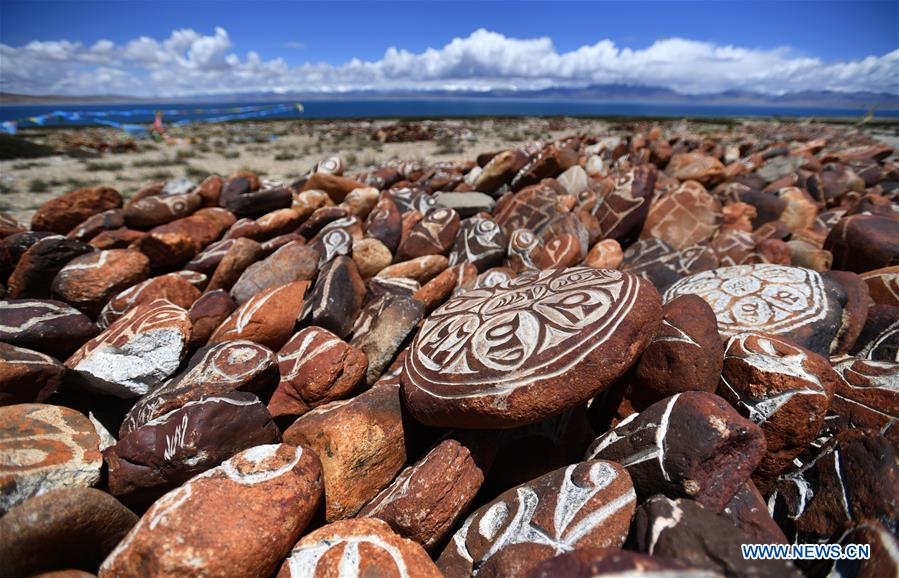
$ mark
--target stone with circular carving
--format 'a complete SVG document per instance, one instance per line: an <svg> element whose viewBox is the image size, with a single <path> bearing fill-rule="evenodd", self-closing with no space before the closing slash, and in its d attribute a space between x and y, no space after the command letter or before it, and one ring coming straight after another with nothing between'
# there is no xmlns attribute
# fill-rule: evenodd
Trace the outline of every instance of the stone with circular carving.
<svg viewBox="0 0 899 578"><path fill-rule="evenodd" d="M403 239L397 250L396 260L402 261L427 255L444 254L452 247L460 227L459 215L452 209L441 207L433 210L428 213L416 224L412 228L408 236Z"/></svg>
<svg viewBox="0 0 899 578"><path fill-rule="evenodd" d="M467 261L477 268L478 272L482 272L491 267L501 265L508 242L502 230L493 220L479 217L474 217L462 221L461 228L449 257L450 267Z"/></svg>
<svg viewBox="0 0 899 578"><path fill-rule="evenodd" d="M498 286L461 292L432 313L416 336L403 373L404 396L411 414L422 422L434 426L504 428L536 422L588 400L623 374L636 360L658 329L661 316L659 295L649 283L632 275L610 270L577 267L526 273Z"/></svg>
<svg viewBox="0 0 899 578"><path fill-rule="evenodd" d="M718 322L718 330L724 339L744 332L761 332L789 339L801 346L823 355L828 355L842 321L842 310L846 295L834 283L813 270L770 264L758 264L719 268L688 276L673 284L664 294L665 303L685 294L697 294L712 306Z"/></svg>
<svg viewBox="0 0 899 578"><path fill-rule="evenodd" d="M258 446L242 451L220 465L195 477L156 501L101 565L98 575L102 578L126 576L238 576L248 578L265 578L271 575L310 522L320 503L322 494L322 472L320 462L311 450L280 444Z"/></svg>
<svg viewBox="0 0 899 578"><path fill-rule="evenodd" d="M354 576L367 577L441 578L442 574L430 559L424 549L416 543L395 534L385 522L377 519L340 520L327 525L305 536L294 547L278 573L276 578L325 578Z"/></svg>
<svg viewBox="0 0 899 578"><path fill-rule="evenodd" d="M75 410L59 406L40 404L20 404L0 408L0 455L4 456L0 462L0 515L28 499L55 489L71 487L88 487L98 482L103 462L99 449L100 441L96 429L89 419Z"/></svg>

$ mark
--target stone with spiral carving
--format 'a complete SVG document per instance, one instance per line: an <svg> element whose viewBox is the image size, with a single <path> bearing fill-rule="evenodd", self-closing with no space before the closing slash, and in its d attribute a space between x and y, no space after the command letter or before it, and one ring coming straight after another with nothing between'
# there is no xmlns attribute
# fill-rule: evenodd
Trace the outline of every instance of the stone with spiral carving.
<svg viewBox="0 0 899 578"><path fill-rule="evenodd" d="M635 276L617 271L577 267L526 273L496 287L470 290L459 294L432 313L413 341L402 378L406 403L413 416L425 424L449 427L504 428L536 422L591 398L627 371L656 333L661 315L659 296L651 284Z"/></svg>

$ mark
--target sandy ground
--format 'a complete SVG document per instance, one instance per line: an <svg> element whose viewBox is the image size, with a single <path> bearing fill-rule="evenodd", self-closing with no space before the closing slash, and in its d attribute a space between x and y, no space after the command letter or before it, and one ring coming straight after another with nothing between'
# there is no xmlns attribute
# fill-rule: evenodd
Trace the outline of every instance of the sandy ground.
<svg viewBox="0 0 899 578"><path fill-rule="evenodd" d="M509 148L519 143L541 139L550 140L576 134L602 135L615 133L612 122L603 120L522 118L518 119L474 119L433 121L448 135L437 140L383 144L372 137L378 129L396 121L279 121L192 125L169 131L174 143L156 142L150 139L135 139L136 151L102 153L93 158L75 158L63 155L42 158L0 161L0 211L10 212L20 222L28 224L36 208L54 196L82 187L102 185L113 186L127 198L149 183L176 177L186 177L198 182L210 174L228 175L239 170L251 170L266 178L288 182L303 175L320 159L333 155L343 157L349 174L383 164L392 159L415 160L427 162L474 158L482 152ZM112 129L26 131L21 135L33 141L57 147L66 146L79 139L106 142L122 139L125 135ZM880 129L881 139L899 147L896 129ZM703 130L718 130L725 126L704 123Z"/></svg>

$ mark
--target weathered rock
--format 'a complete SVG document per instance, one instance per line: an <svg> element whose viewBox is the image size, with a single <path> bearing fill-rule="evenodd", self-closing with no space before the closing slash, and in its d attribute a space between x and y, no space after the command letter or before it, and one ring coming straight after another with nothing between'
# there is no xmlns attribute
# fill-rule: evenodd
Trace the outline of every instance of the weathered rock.
<svg viewBox="0 0 899 578"><path fill-rule="evenodd" d="M355 240L353 236L347 229L340 228L323 231L321 235L316 237L310 245L320 256L318 262L319 269L339 256L346 256L351 254L353 245Z"/></svg>
<svg viewBox="0 0 899 578"><path fill-rule="evenodd" d="M4 406L22 403L42 402L57 390L64 375L65 367L53 358L45 354L0 342L0 406Z"/></svg>
<svg viewBox="0 0 899 578"><path fill-rule="evenodd" d="M602 461L586 461L556 470L530 482L507 491L469 516L438 559L438 566L447 578L477 574L489 576L525 576L541 562L563 552L585 547L620 547L624 542L636 505L636 497L628 473L618 464Z"/></svg>
<svg viewBox="0 0 899 578"><path fill-rule="evenodd" d="M477 268L478 272L482 272L492 267L501 265L506 252L507 240L502 230L493 220L477 217L463 220L449 258L450 267L466 262L470 263Z"/></svg>
<svg viewBox="0 0 899 578"><path fill-rule="evenodd" d="M369 385L374 384L393 359L406 339L413 331L423 316L424 310L422 303L413 298L400 295L386 294L369 304L362 310L353 329L353 337L350 344L364 352L368 359L368 368L366 372L366 380Z"/></svg>
<svg viewBox="0 0 899 578"><path fill-rule="evenodd" d="M136 397L145 394L175 372L187 351L187 343L190 337L191 323L185 310L163 299L159 299L133 308L97 337L86 343L66 361L65 365L79 377L79 384L89 390L124 398Z"/></svg>
<svg viewBox="0 0 899 578"><path fill-rule="evenodd" d="M51 236L40 239L30 246L20 257L8 280L8 293L10 298L51 298L51 283L59 271L69 262L77 257L93 251L93 247L82 242L59 236Z"/></svg>
<svg viewBox="0 0 899 578"><path fill-rule="evenodd" d="M741 545L755 542L753 538L736 527L727 518L718 515L696 502L686 499L672 500L663 496L655 496L637 508L634 524L635 545L637 550L652 555L673 558L697 568L704 568L733 578L780 578L785 577L798 578L802 575L789 562L780 560L747 560L742 554Z"/></svg>
<svg viewBox="0 0 899 578"><path fill-rule="evenodd" d="M102 232L123 228L125 226L124 211L121 209L111 209L97 214L90 217L74 228L67 235L68 238L85 242L89 241Z"/></svg>
<svg viewBox="0 0 899 578"><path fill-rule="evenodd" d="M565 170L577 163L577 156L576 147L571 145L577 143L554 143L544 148L531 158L515 175L509 185L514 192L524 187L538 183L541 179L556 177Z"/></svg>
<svg viewBox="0 0 899 578"><path fill-rule="evenodd" d="M469 192L441 192L436 197L437 206L455 211L462 219L467 218L482 212L490 212L495 204L495 202L489 195L474 191Z"/></svg>
<svg viewBox="0 0 899 578"><path fill-rule="evenodd" d="M520 149L511 149L499 153L491 158L485 166L473 184L475 190L489 194L494 193L505 184L509 183L519 170L527 164L529 156Z"/></svg>
<svg viewBox="0 0 899 578"><path fill-rule="evenodd" d="M429 255L390 265L381 270L376 276L377 278L396 277L402 277L415 280L420 283L425 283L433 278L448 267L448 259L441 255Z"/></svg>
<svg viewBox="0 0 899 578"><path fill-rule="evenodd" d="M320 254L310 247L299 242L291 242L280 248L267 258L247 267L234 284L230 292L235 301L239 305L243 305L255 296L266 290L270 290L289 283L311 281L315 278Z"/></svg>
<svg viewBox="0 0 899 578"><path fill-rule="evenodd" d="M35 244L41 240L49 237L58 238L58 236L52 233L46 232L24 231L0 239L0 279L7 279L13 271L24 253Z"/></svg>
<svg viewBox="0 0 899 578"><path fill-rule="evenodd" d="M88 242L93 247L100 250L123 249L131 247L147 236L146 232L129 229L123 227L118 229L103 231L98 234Z"/></svg>
<svg viewBox="0 0 899 578"><path fill-rule="evenodd" d="M358 517L381 519L388 523L394 531L421 544L431 552L450 531L460 517L471 505L484 480L484 471L490 463L478 449L474 440L448 438L440 443L418 462L402 471L392 483L373 499L358 513Z"/></svg>
<svg viewBox="0 0 899 578"><path fill-rule="evenodd" d="M883 430L899 421L899 391L895 386L899 381L899 363L851 358L847 358L841 361L834 363L833 367L843 379L837 381L832 403L829 410L845 419L849 427Z"/></svg>
<svg viewBox="0 0 899 578"><path fill-rule="evenodd" d="M278 573L276 578L326 578L334 576L393 576L431 578L441 578L442 574L419 545L395 534L383 521L375 519L339 520L320 528L303 537L294 547Z"/></svg>
<svg viewBox="0 0 899 578"><path fill-rule="evenodd" d="M874 305L869 309L868 316L864 326L851 350L853 356L867 359L884 361L899 362L899 307L887 305Z"/></svg>
<svg viewBox="0 0 899 578"><path fill-rule="evenodd" d="M151 229L146 236L142 237L136 244L137 248L149 257L153 266L157 268L173 267L190 260L211 243L219 238L236 220L233 214L223 208L203 208L191 215Z"/></svg>
<svg viewBox="0 0 899 578"><path fill-rule="evenodd" d="M680 181L694 180L706 186L714 185L724 179L725 173L725 166L716 158L699 153L679 153L673 155L666 169L669 174Z"/></svg>
<svg viewBox="0 0 899 578"><path fill-rule="evenodd" d="M842 321L842 310L846 295L839 286L812 270L769 264L760 264L720 268L692 275L673 284L663 295L666 302L684 294L697 294L711 305L718 320L718 330L722 337L728 338L743 332L760 332L789 339L799 345L822 355L828 355Z"/></svg>
<svg viewBox="0 0 899 578"><path fill-rule="evenodd" d="M422 423L442 426L500 428L521 425L543 419L589 399L620 376L633 363L657 331L661 313L657 294L649 284L635 277L613 271L584 268L573 268L520 275L504 286L461 292L433 313L416 336L403 375L405 401L411 413Z"/></svg>
<svg viewBox="0 0 899 578"><path fill-rule="evenodd" d="M150 274L150 261L143 253L133 250L116 249L86 254L69 261L53 279L52 293L92 317L96 317L107 302L121 291L147 279Z"/></svg>
<svg viewBox="0 0 899 578"><path fill-rule="evenodd" d="M724 357L724 350L714 313L707 303L695 295L683 295L667 303L662 310L662 322L659 331L642 354L635 368L631 385L626 395L635 410L639 411L669 396L689 390L712 392L717 388Z"/></svg>
<svg viewBox="0 0 899 578"><path fill-rule="evenodd" d="M226 238L209 244L205 249L194 257L184 266L184 270L196 271L208 275L212 275L218 265L227 253L228 249L237 240L232 238Z"/></svg>
<svg viewBox="0 0 899 578"><path fill-rule="evenodd" d="M366 238L353 241L352 250L352 258L363 278L369 278L374 276L379 272L391 264L393 258L389 249L380 241L374 238Z"/></svg>
<svg viewBox="0 0 899 578"><path fill-rule="evenodd" d="M4 576L33 576L37 573L68 568L79 568L94 571L114 547L138 521L138 517L107 493L91 488L69 488L54 490L28 500L11 510L0 519L0 562Z"/></svg>
<svg viewBox="0 0 899 578"><path fill-rule="evenodd" d="M548 252L544 243L541 238L535 235L528 229L516 229L510 234L507 252L507 262L510 269L517 273L532 272L552 268L552 259Z"/></svg>
<svg viewBox="0 0 899 578"><path fill-rule="evenodd" d="M899 572L899 557L896 553L896 537L880 523L867 521L857 525L843 534L839 541L845 550L849 544L863 544L869 546L870 557L866 559L854 560L827 560L821 561L821 575L834 576L890 576Z"/></svg>
<svg viewBox="0 0 899 578"><path fill-rule="evenodd" d="M32 218L31 229L35 231L47 231L62 235L66 235L71 230L93 215L122 206L122 198L116 190L108 187L96 187L73 191L50 200L39 207Z"/></svg>
<svg viewBox="0 0 899 578"><path fill-rule="evenodd" d="M721 511L741 485L748 479L765 454L765 437L760 427L742 417L721 398L707 392L687 391L657 402L638 414L633 414L594 442L587 452L587 458L613 460L626 466L641 500L660 493L670 497L687 497L695 499L715 512Z"/></svg>
<svg viewBox="0 0 899 578"><path fill-rule="evenodd" d="M138 229L155 227L187 216L199 209L203 201L201 195L191 192L186 193L153 195L130 201L124 208L124 218L127 226Z"/></svg>
<svg viewBox="0 0 899 578"><path fill-rule="evenodd" d="M264 290L248 300L237 309L220 325L209 339L209 343L213 344L238 339L246 339L260 344L274 350L280 349L291 336L298 317L303 307L305 294L309 285L309 281L297 281Z"/></svg>
<svg viewBox="0 0 899 578"><path fill-rule="evenodd" d="M785 474L778 480L775 492L769 499L769 507L785 529L790 528L801 541L829 541L838 539L839 533L850 525L865 520L878 521L895 534L899 521L899 460L895 444L873 430L851 429L839 433L827 443L813 459L795 471Z"/></svg>
<svg viewBox="0 0 899 578"><path fill-rule="evenodd" d="M303 190L321 190L327 193L332 200L336 203L342 202L348 194L355 189L362 188L366 186L365 184L350 178L319 171L314 173L306 182L303 186Z"/></svg>
<svg viewBox="0 0 899 578"><path fill-rule="evenodd" d="M876 304L899 306L899 266L895 266L869 271L860 275L868 287L870 296Z"/></svg>
<svg viewBox="0 0 899 578"><path fill-rule="evenodd" d="M543 226L547 224L557 212L557 196L565 190L553 180L549 178L549 182L545 181L522 189L507 200L501 200L494 209L494 219L508 238L517 229L529 229L536 234L540 233Z"/></svg>
<svg viewBox="0 0 899 578"><path fill-rule="evenodd" d="M89 419L75 410L59 406L40 404L20 404L0 408L0 447L4 456L2 473L0 471L0 515L28 499L61 488L89 487L100 479L100 472L103 462L99 449L100 442L96 429Z"/></svg>
<svg viewBox="0 0 899 578"><path fill-rule="evenodd" d="M767 504L756 486L751 480L747 480L737 491L721 512L721 516L728 518L733 524L748 535L752 537L755 543L768 544L785 544L789 543L783 532L768 512Z"/></svg>
<svg viewBox="0 0 899 578"><path fill-rule="evenodd" d="M402 261L428 255L445 254L454 243L460 227L459 215L453 209L438 208L425 215L411 230L408 236L404 237L397 250L396 259Z"/></svg>
<svg viewBox="0 0 899 578"><path fill-rule="evenodd" d="M292 199L291 189L282 186L268 187L252 190L240 189L226 185L219 198L220 205L239 217L257 217L276 210L290 207Z"/></svg>
<svg viewBox="0 0 899 578"><path fill-rule="evenodd" d="M114 296L103 308L97 321L104 329L119 319L133 307L151 302L158 299L164 299L184 309L190 308L200 298L201 292L182 275L172 273L151 278L130 287Z"/></svg>
<svg viewBox="0 0 899 578"><path fill-rule="evenodd" d="M398 385L384 384L376 385L353 399L333 402L316 408L301 416L284 433L284 442L294 444L302 444L318 454L323 467L325 490L325 517L328 522L351 517L391 482L407 461L405 436L410 435L403 418Z"/></svg>
<svg viewBox="0 0 899 578"><path fill-rule="evenodd" d="M861 273L891 266L899 265L899 218L868 214L859 214L844 216L832 229L826 239L823 248L833 253L833 268Z"/></svg>
<svg viewBox="0 0 899 578"><path fill-rule="evenodd" d="M228 293L222 290L217 290L205 294L198 298L189 309L188 314L192 324L192 330L190 342L190 347L195 348L206 344L211 336L217 328L236 309L237 305Z"/></svg>
<svg viewBox="0 0 899 578"><path fill-rule="evenodd" d="M595 578L637 576L679 578L720 578L720 573L696 569L676 560L655 556L649 556L630 551L611 548L588 548L575 549L544 561L528 574L526 578L554 578L564 576L568 578Z"/></svg>
<svg viewBox="0 0 899 578"><path fill-rule="evenodd" d="M402 230L402 218L396 204L389 198L381 198L377 204L369 214L366 221L366 231L369 236L382 242L392 253L395 252L400 242Z"/></svg>
<svg viewBox="0 0 899 578"><path fill-rule="evenodd" d="M303 448L282 444L257 446L241 452L217 467L197 476L158 500L102 564L98 575L102 578L122 576L147 576L200 575L214 577L251 577L266 578L272 574L310 521L320 503L322 490L321 467L313 452Z"/></svg>
<svg viewBox="0 0 899 578"><path fill-rule="evenodd" d="M308 327L294 335L277 354L280 381L267 406L273 417L298 416L317 406L351 396L364 382L368 361L364 352L348 344L332 333L319 327Z"/></svg>
<svg viewBox="0 0 899 578"><path fill-rule="evenodd" d="M727 345L718 393L732 404L743 415L762 428L766 441L766 454L753 474L753 480L763 493L768 493L777 476L790 467L793 461L817 436L836 388L841 380L825 358L789 342L770 335L746 333L732 337Z"/></svg>
<svg viewBox="0 0 899 578"><path fill-rule="evenodd" d="M665 241L675 249L680 250L703 242L714 236L722 220L720 202L707 192L702 185L694 181L687 181L676 190L657 198L651 205L642 230L641 238L655 238Z"/></svg>
<svg viewBox="0 0 899 578"><path fill-rule="evenodd" d="M300 317L303 322L323 328L345 339L350 333L362 306L366 291L364 282L354 261L350 258L341 256L327 263L318 275L315 285L307 299Z"/></svg>
<svg viewBox="0 0 899 578"><path fill-rule="evenodd" d="M121 499L136 503L149 503L198 474L216 466L240 451L256 446L281 442L281 436L268 411L255 395L245 392L233 392L216 395L205 395L178 408L155 418L132 430L104 453L109 469L109 492Z"/></svg>
<svg viewBox="0 0 899 578"><path fill-rule="evenodd" d="M640 233L650 209L657 177L657 172L653 165L641 165L619 176L592 211L599 222L600 236L604 239L610 238L618 241L625 246L633 242Z"/></svg>
<svg viewBox="0 0 899 578"><path fill-rule="evenodd" d="M211 291L219 289L230 290L248 267L257 261L263 252L260 243L247 238L238 238L230 247L210 278L206 291Z"/></svg>
<svg viewBox="0 0 899 578"><path fill-rule="evenodd" d="M122 423L119 434L123 438L141 426L204 396L221 396L237 391L246 391L261 395L274 385L277 380L277 367L274 353L263 346L246 340L235 340L207 346L197 351L191 358L183 372L139 399L130 410Z"/></svg>
<svg viewBox="0 0 899 578"><path fill-rule="evenodd" d="M59 301L30 299L13 299L0 302L0 341L49 354L59 359L66 358L85 342L98 334L99 328L86 316L77 310Z"/></svg>

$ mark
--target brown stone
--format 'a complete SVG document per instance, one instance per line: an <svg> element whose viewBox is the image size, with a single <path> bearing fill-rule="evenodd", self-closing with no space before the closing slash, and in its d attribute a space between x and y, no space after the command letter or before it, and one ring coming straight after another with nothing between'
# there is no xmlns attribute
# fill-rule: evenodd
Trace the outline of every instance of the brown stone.
<svg viewBox="0 0 899 578"><path fill-rule="evenodd" d="M852 358L847 358L834 363L833 367L842 378L837 384L829 411L845 419L849 427L881 430L899 421L899 392L892 385L899 382L899 363L884 361L876 361Z"/></svg>
<svg viewBox="0 0 899 578"><path fill-rule="evenodd" d="M836 269L863 273L881 268L899 265L899 217L890 217L868 214L859 214L843 217L833 228L828 235L823 248L833 253L833 267Z"/></svg>
<svg viewBox="0 0 899 578"><path fill-rule="evenodd" d="M107 302L121 291L147 279L150 274L150 261L143 253L133 250L115 249L106 251L95 252L77 257L65 265L55 277L52 284L52 290L55 295L92 317L96 317Z"/></svg>
<svg viewBox="0 0 899 578"><path fill-rule="evenodd" d="M302 444L318 454L323 467L325 490L325 517L328 522L351 517L390 483L405 464L407 457L404 439L409 433L404 425L398 385L378 384L353 399L333 402L318 407L303 415L284 432L285 443Z"/></svg>
<svg viewBox="0 0 899 578"><path fill-rule="evenodd" d="M365 238L363 239L354 241L352 247L352 259L356 264L363 278L373 277L379 272L391 264L393 258L389 249L380 241L374 238Z"/></svg>
<svg viewBox="0 0 899 578"><path fill-rule="evenodd" d="M295 546L277 574L277 578L327 578L339 576L395 576L423 578L441 578L442 574L419 545L395 534L385 522L376 519L339 520L320 528L302 538Z"/></svg>
<svg viewBox="0 0 899 578"><path fill-rule="evenodd" d="M639 411L669 396L689 390L712 392L717 388L724 357L724 350L721 338L718 332L715 314L707 303L695 295L683 295L666 304L662 310L662 322L659 331L642 354L635 368L631 385L626 395L635 410Z"/></svg>
<svg viewBox="0 0 899 578"><path fill-rule="evenodd" d="M58 236L49 236L41 239L34 243L22 254L8 280L9 298L51 298L51 283L58 272L72 259L93 251L92 247L82 242Z"/></svg>
<svg viewBox="0 0 899 578"><path fill-rule="evenodd" d="M656 238L666 242L678 251L708 240L716 233L722 219L720 202L707 192L703 186L695 181L687 181L676 190L659 197L652 203L641 233L641 238Z"/></svg>
<svg viewBox="0 0 899 578"><path fill-rule="evenodd" d="M191 323L185 310L163 299L154 301L134 307L97 337L86 343L64 363L79 378L78 383L86 389L100 393L125 398L137 397L156 387L176 371L186 353L191 330Z"/></svg>
<svg viewBox="0 0 899 578"><path fill-rule="evenodd" d="M306 182L303 186L303 190L321 190L327 193L334 203L338 203L344 200L347 195L355 189L365 187L366 185L354 179L326 173L327 172L315 172Z"/></svg>
<svg viewBox="0 0 899 578"><path fill-rule="evenodd" d="M364 352L368 359L368 368L366 372L366 380L369 385L374 384L393 359L408 336L412 334L424 313L424 307L421 302L409 296L388 293L367 304L360 314L353 329L353 336L350 344Z"/></svg>
<svg viewBox="0 0 899 578"><path fill-rule="evenodd" d="M570 167L576 164L578 159L576 146L568 146L576 143L555 143L546 147L528 161L515 175L509 184L514 192L524 187L538 183L541 179L554 178Z"/></svg>
<svg viewBox="0 0 899 578"><path fill-rule="evenodd" d="M602 239L610 238L619 241L624 247L636 240L643 226L651 206L657 174L655 167L651 165L641 165L622 174L612 181L611 186L602 196L602 201L596 205L593 212L599 222Z"/></svg>
<svg viewBox="0 0 899 578"><path fill-rule="evenodd" d="M366 230L368 235L382 242L392 253L395 252L400 242L402 230L402 218L398 209L393 201L389 198L381 198L369 214L366 221Z"/></svg>
<svg viewBox="0 0 899 578"><path fill-rule="evenodd" d="M35 231L48 231L62 235L65 235L88 218L94 215L110 209L122 207L122 198L116 190L108 187L96 187L73 191L54 198L39 207L32 218L31 229Z"/></svg>
<svg viewBox="0 0 899 578"><path fill-rule="evenodd" d="M899 306L899 266L894 266L874 270L863 273L861 277L868 286L870 296L876 304Z"/></svg>
<svg viewBox="0 0 899 578"><path fill-rule="evenodd" d="M237 239L230 239L226 238L212 243L191 259L188 263L184 265L184 270L190 270L199 272L208 275L212 275L218 265L227 253L228 249L232 246Z"/></svg>
<svg viewBox="0 0 899 578"><path fill-rule="evenodd" d="M262 292L295 282L311 282L315 277L317 273L320 254L314 249L298 241L294 241L284 245L267 258L252 264L246 268L231 288L230 294L238 305L243 305Z"/></svg>
<svg viewBox="0 0 899 578"><path fill-rule="evenodd" d="M33 576L38 573L66 568L80 568L94 571L108 554L137 522L138 517L107 493L91 488L69 488L54 490L28 500L9 511L0 521L0 562L4 576Z"/></svg>
<svg viewBox="0 0 899 578"><path fill-rule="evenodd" d="M92 238L88 243L97 249L104 250L128 248L137 243L147 235L146 232L133 230L122 227L118 229L103 231Z"/></svg>
<svg viewBox="0 0 899 578"><path fill-rule="evenodd" d="M476 216L462 221L460 229L449 257L450 267L465 262L470 263L477 268L478 272L483 272L491 267L501 265L508 244L506 236L496 222L490 219L482 218Z"/></svg>
<svg viewBox="0 0 899 578"><path fill-rule="evenodd" d="M140 398L127 413L119 431L119 437L123 438L141 426L204 396L224 395L237 391L246 391L260 395L270 390L277 380L277 367L274 353L264 346L245 340L234 340L201 348L192 356L184 370L172 379Z"/></svg>
<svg viewBox="0 0 899 578"><path fill-rule="evenodd" d="M440 443L418 462L402 471L393 482L364 507L357 515L361 518L378 518L390 524L391 528L402 536L411 539L432 551L450 531L460 517L471 505L484 480L485 460L467 446L464 440L449 438Z"/></svg>
<svg viewBox="0 0 899 578"><path fill-rule="evenodd" d="M98 574L101 578L114 578L118 576L174 576L199 575L219 577L234 576L266 578L272 574L311 520L320 502L322 490L321 467L313 452L308 449L281 444L257 446L241 452L217 467L197 476L156 501L136 525L103 563Z"/></svg>
<svg viewBox="0 0 899 578"><path fill-rule="evenodd" d="M528 161L528 155L519 149L512 149L495 154L485 165L473 184L475 190L490 194L494 193L503 185L508 183Z"/></svg>
<svg viewBox="0 0 899 578"><path fill-rule="evenodd" d="M190 344L192 349L206 344L211 336L218 327L236 309L237 305L228 293L222 290L217 290L205 294L198 298L190 307L188 312L192 325Z"/></svg>
<svg viewBox="0 0 899 578"><path fill-rule="evenodd" d="M753 537L733 525L731 521L696 502L686 499L672 499L662 496L655 496L641 505L637 510L634 522L634 545L638 551L652 555L676 559L693 567L714 571L718 575L724 575L736 578L798 578L803 575L796 570L790 562L779 560L754 560L745 558L741 550L743 544L755 543Z"/></svg>
<svg viewBox="0 0 899 578"><path fill-rule="evenodd" d="M504 234L508 237L517 229L528 229L538 235L543 227L557 214L557 197L566 191L554 180L548 179L540 183L526 187L516 193L505 201L501 200L494 209L494 217L496 222L502 229Z"/></svg>
<svg viewBox="0 0 899 578"><path fill-rule="evenodd" d="M211 291L219 289L230 290L240 277L247 267L256 262L262 254L261 245L256 241L246 238L239 238L231 245L212 275L206 290Z"/></svg>
<svg viewBox="0 0 899 578"><path fill-rule="evenodd" d="M664 557L643 555L632 551L612 548L592 548L588 547L575 549L544 561L528 574L526 578L592 578L638 576L697 578L713 578L716 574L691 568L682 562Z"/></svg>
<svg viewBox="0 0 899 578"><path fill-rule="evenodd" d="M595 244L589 251L584 261L584 265L599 269L618 269L621 265L623 258L623 254L621 246L615 239L604 239Z"/></svg>
<svg viewBox="0 0 899 578"><path fill-rule="evenodd" d="M24 299L12 299L0 302L0 341L49 354L59 359L66 358L88 340L97 335L99 328L84 314L62 302L50 300Z"/></svg>
<svg viewBox="0 0 899 578"><path fill-rule="evenodd" d="M327 263L321 270L317 278L315 285L307 298L300 318L301 322L321 327L332 332L341 338L346 338L350 333L362 306L366 291L365 285L356 265L352 259L342 256Z"/></svg>
<svg viewBox="0 0 899 578"><path fill-rule="evenodd" d="M408 236L404 237L397 250L396 260L402 261L427 255L435 255L447 253L454 243L460 227L460 221L459 216L454 210L445 208L437 208L424 216L411 230Z"/></svg>
<svg viewBox="0 0 899 578"><path fill-rule="evenodd" d="M220 205L239 217L257 217L276 210L290 207L292 200L292 194L289 188L281 186L268 186L258 189L249 189L238 187L232 187L230 182L225 185L219 198Z"/></svg>
<svg viewBox="0 0 899 578"><path fill-rule="evenodd" d="M217 175L211 175L205 179L195 188L193 192L200 196L203 202L204 207L218 206L219 199L223 185L223 181L221 177Z"/></svg>
<svg viewBox="0 0 899 578"><path fill-rule="evenodd" d="M530 229L515 229L509 237L507 263L509 268L516 273L532 272L551 268L553 264L550 256L542 239L534 234Z"/></svg>
<svg viewBox="0 0 899 578"><path fill-rule="evenodd" d="M332 333L319 327L308 327L295 334L277 354L280 381L267 407L274 418L286 416L300 416L311 408L354 395L363 383L368 364L367 356L359 349L348 344Z"/></svg>
<svg viewBox="0 0 899 578"><path fill-rule="evenodd" d="M189 215L198 209L203 204L203 199L197 193L189 192L188 193L151 195L130 201L125 205L124 212L125 222L129 228L144 229L164 224Z"/></svg>
<svg viewBox="0 0 899 578"><path fill-rule="evenodd" d="M438 566L447 578L474 575L524 577L540 563L562 552L585 547L619 547L624 543L636 504L636 497L628 473L620 465L604 461L585 461L557 470L503 493L471 514L446 547L438 560Z"/></svg>
<svg viewBox="0 0 899 578"><path fill-rule="evenodd" d="M245 392L233 392L215 395L205 395L197 400L188 402L179 408L159 416L131 431L103 453L109 468L109 492L128 503L149 503L195 476L216 466L238 452L251 447L280 442L281 436L268 411L255 395Z"/></svg>
<svg viewBox="0 0 899 578"><path fill-rule="evenodd" d="M725 171L724 165L716 158L699 153L677 153L672 156L665 170L672 176L681 181L694 180L705 186L712 186L724 179Z"/></svg>
<svg viewBox="0 0 899 578"><path fill-rule="evenodd" d="M738 528L754 539L755 543L768 544L785 544L789 543L783 532L768 512L768 507L762 495L752 480L747 480L737 491L721 512L721 516L726 517Z"/></svg>
<svg viewBox="0 0 899 578"><path fill-rule="evenodd" d="M158 268L174 266L190 260L212 242L219 238L235 221L234 215L222 208L203 208L191 215L151 229L146 236L141 238L135 245L150 258L153 266Z"/></svg>
<svg viewBox="0 0 899 578"><path fill-rule="evenodd" d="M60 406L40 404L19 404L0 408L0 448L4 457L4 463L0 478L0 514L4 514L12 508L33 497L56 489L67 488L88 487L98 482L103 461L99 449L100 442L96 429L89 419L75 410Z"/></svg>
<svg viewBox="0 0 899 578"><path fill-rule="evenodd" d="M746 333L732 337L727 345L718 393L727 400L743 415L762 428L765 435L767 452L753 474L753 479L762 493L768 493L778 475L790 467L793 461L816 437L823 424L824 418L840 379L825 358L790 342L770 335Z"/></svg>
<svg viewBox="0 0 899 578"><path fill-rule="evenodd" d="M281 348L291 336L295 324L303 307L305 295L309 285L309 281L297 281L264 290L248 300L236 310L220 325L209 339L209 343L213 344L236 339L246 339L276 350Z"/></svg>
<svg viewBox="0 0 899 578"><path fill-rule="evenodd" d="M851 350L851 354L856 357L868 359L895 362L899 362L899 308L887 305L874 305L869 310L867 319L857 340Z"/></svg>
<svg viewBox="0 0 899 578"><path fill-rule="evenodd" d="M394 277L401 277L411 279L421 283L425 283L433 278L448 267L448 259L442 255L427 255L391 265L381 270L376 276L377 278Z"/></svg>
<svg viewBox="0 0 899 578"><path fill-rule="evenodd" d="M66 234L68 238L86 242L92 239L102 232L123 228L125 226L124 213L123 209L111 209L90 217Z"/></svg>
<svg viewBox="0 0 899 578"><path fill-rule="evenodd" d="M181 275L173 273L151 278L132 286L114 296L103 308L98 319L99 326L106 328L135 306L151 302L157 299L164 299L184 309L191 308L202 293L192 284ZM197 324L194 324L194 332Z"/></svg>
<svg viewBox="0 0 899 578"><path fill-rule="evenodd" d="M586 454L588 459L604 459L626 464L640 500L660 493L673 498L689 496L718 513L727 504L741 485L748 479L765 454L765 437L760 427L742 417L721 398L707 392L687 391L662 400L620 422L615 428L596 439Z"/></svg>
<svg viewBox="0 0 899 578"><path fill-rule="evenodd" d="M538 421L588 400L623 374L635 361L657 331L662 312L657 292L646 282L634 276L613 271L580 267L519 275L512 282L494 288L465 291L449 300L429 317L413 341L403 375L405 401L410 412L421 422L434 426L504 428Z"/></svg>
<svg viewBox="0 0 899 578"><path fill-rule="evenodd" d="M457 267L452 267L445 270L414 293L413 297L424 304L425 313L428 314L435 309L450 296L458 284L459 277L458 276Z"/></svg>
<svg viewBox="0 0 899 578"><path fill-rule="evenodd" d="M58 389L63 377L65 369L58 361L48 355L0 342L0 407L20 403L41 403Z"/></svg>
<svg viewBox="0 0 899 578"><path fill-rule="evenodd" d="M52 233L44 232L25 231L10 235L0 240L0 279L6 279L13 271L24 253L31 247L39 241L46 238L51 237L57 238L58 236Z"/></svg>

